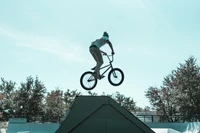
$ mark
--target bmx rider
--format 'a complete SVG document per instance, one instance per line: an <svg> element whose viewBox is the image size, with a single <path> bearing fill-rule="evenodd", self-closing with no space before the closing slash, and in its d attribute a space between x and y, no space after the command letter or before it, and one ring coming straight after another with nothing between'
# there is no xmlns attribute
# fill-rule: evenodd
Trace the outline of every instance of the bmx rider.
<svg viewBox="0 0 200 133"><path fill-rule="evenodd" d="M101 79L105 76L101 76L100 73L100 67L102 66L103 62L102 54L101 54L102 52L105 56L107 54L103 51L99 49L106 44L108 44L110 47L112 51L111 54L113 55L115 54L114 51L112 44L109 39L109 36L107 32L104 32L102 37L92 42L89 48L89 50L93 57L96 62L96 66L93 68L91 69L96 71L94 71L94 74L97 79Z"/></svg>

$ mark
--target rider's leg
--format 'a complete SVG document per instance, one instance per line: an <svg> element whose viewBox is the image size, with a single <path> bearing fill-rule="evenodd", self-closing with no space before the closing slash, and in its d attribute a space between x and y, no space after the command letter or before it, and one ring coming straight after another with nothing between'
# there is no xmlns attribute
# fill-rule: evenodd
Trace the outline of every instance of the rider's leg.
<svg viewBox="0 0 200 133"><path fill-rule="evenodd" d="M97 62L97 57L96 56L93 48L91 48L89 49L92 56L96 62L97 63L98 61ZM95 70L96 66L93 68L91 69L94 70ZM97 64L96 64L96 65L97 65Z"/></svg>
<svg viewBox="0 0 200 133"><path fill-rule="evenodd" d="M99 79L101 78L100 75L101 77L100 72L100 67L102 66L103 62L102 54L101 53L99 49L96 51L97 60L97 64L95 70Z"/></svg>
<svg viewBox="0 0 200 133"><path fill-rule="evenodd" d="M96 58L95 54L93 54L91 53L95 61L98 62ZM96 66L91 69L91 70L95 70ZM97 64L96 63L96 65L97 65Z"/></svg>
<svg viewBox="0 0 200 133"><path fill-rule="evenodd" d="M97 63L96 65L95 72L98 79L100 79L100 67L102 66L103 62L102 54L101 53L99 49L100 48L90 48L90 51Z"/></svg>

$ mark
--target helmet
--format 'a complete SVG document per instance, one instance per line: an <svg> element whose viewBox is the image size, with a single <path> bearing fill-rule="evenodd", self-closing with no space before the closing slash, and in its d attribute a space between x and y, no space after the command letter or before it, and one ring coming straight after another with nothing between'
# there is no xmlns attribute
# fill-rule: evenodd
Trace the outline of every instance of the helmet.
<svg viewBox="0 0 200 133"><path fill-rule="evenodd" d="M107 32L104 32L103 35L104 36L109 38L109 36Z"/></svg>

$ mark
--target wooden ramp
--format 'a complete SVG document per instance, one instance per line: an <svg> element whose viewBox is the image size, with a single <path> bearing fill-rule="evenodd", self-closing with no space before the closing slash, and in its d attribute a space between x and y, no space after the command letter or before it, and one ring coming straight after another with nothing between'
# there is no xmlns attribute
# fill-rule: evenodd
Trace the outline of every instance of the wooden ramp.
<svg viewBox="0 0 200 133"><path fill-rule="evenodd" d="M156 133L132 114L128 112L125 108L121 106L108 96L77 96L71 110L68 115L66 119L63 121L61 125L55 133L123 133L121 132L128 133Z"/></svg>

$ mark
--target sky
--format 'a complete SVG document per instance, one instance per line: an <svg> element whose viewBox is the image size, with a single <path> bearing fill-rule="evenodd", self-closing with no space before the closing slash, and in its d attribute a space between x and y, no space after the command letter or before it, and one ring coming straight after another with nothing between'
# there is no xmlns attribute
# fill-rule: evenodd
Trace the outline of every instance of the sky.
<svg viewBox="0 0 200 133"><path fill-rule="evenodd" d="M6 0L0 2L0 76L7 80L11 80L16 82L18 87L21 82L25 82L28 76L37 77L45 84L47 91L53 90L57 87L64 91L68 89L73 90L78 90L84 94L88 93L80 86L80 77L85 71L89 71L96 64L89 52L89 47L91 42L101 37L104 31L108 32L115 51L113 66L123 70L125 77L124 81L121 85L116 87L109 84L107 77L99 81L96 87L91 91L100 94L104 93L111 94L117 91L126 96L133 98L137 106L141 107L150 106L149 100L145 97L145 92L150 86L159 87L162 85L163 79L175 69L182 63L191 56L196 57L199 64L200 52L200 36L200 0L103 0L99 1L91 0ZM107 44L101 49L109 54L112 52ZM109 62L104 56L104 66Z"/></svg>

